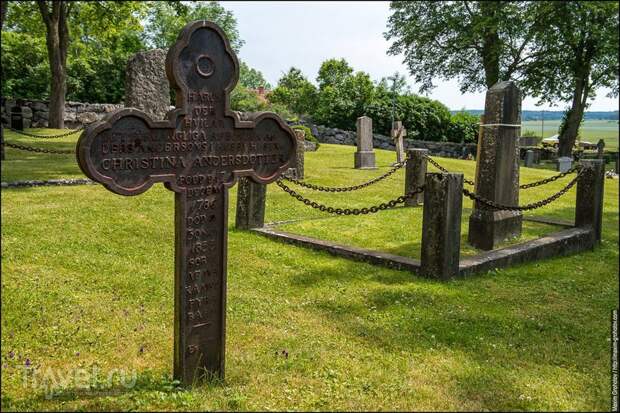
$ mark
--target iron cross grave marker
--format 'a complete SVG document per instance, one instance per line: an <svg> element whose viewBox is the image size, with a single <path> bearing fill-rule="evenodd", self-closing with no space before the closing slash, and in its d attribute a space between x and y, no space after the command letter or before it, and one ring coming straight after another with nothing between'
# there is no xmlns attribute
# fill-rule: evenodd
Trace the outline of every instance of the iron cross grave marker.
<svg viewBox="0 0 620 413"><path fill-rule="evenodd" d="M167 113L165 121L153 121L143 112L130 108L116 111L103 120L90 125L81 135L77 145L77 158L82 171L89 177L117 194L128 196L142 193L159 181L175 193L175 262L174 377L186 385L209 376L224 377L228 190L241 175L263 184L272 182L291 166L296 150L295 134L276 114L258 113L243 117L229 108L229 95L238 81L239 71L238 61L223 31L215 24L205 21L196 21L186 25L165 58L167 77L176 95L176 108Z"/></svg>

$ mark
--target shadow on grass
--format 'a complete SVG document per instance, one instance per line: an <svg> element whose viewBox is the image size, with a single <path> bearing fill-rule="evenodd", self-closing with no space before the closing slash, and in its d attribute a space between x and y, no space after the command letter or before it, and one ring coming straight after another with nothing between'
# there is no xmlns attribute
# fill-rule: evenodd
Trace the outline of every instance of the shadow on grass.
<svg viewBox="0 0 620 413"><path fill-rule="evenodd" d="M225 382L217 377L189 386L181 386L179 382L171 379L168 374L156 374L152 371L146 370L130 377L124 378L122 383L108 384L110 383L88 384L80 383L67 386L47 387L42 389L35 398L39 402L90 401L92 407L102 408L101 402L110 397L130 399L144 399L148 401L150 395L154 395L161 401L171 399L177 402L190 391L200 388L204 390L225 387Z"/></svg>

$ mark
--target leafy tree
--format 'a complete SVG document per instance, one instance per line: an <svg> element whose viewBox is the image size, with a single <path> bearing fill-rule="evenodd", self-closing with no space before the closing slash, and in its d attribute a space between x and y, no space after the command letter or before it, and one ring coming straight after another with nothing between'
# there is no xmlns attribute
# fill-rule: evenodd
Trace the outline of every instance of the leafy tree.
<svg viewBox="0 0 620 413"><path fill-rule="evenodd" d="M459 78L462 92L471 92L488 89L500 80L508 80L518 75L520 68L536 57L526 52L535 34L535 23L538 18L534 2L482 1L443 1L439 2L423 1L416 2L394 1L391 5L392 13L388 21L388 31L384 34L387 40L395 40L387 53L394 55L404 53L404 60L416 82L421 84L421 91L427 91L433 88L433 80Z"/></svg>
<svg viewBox="0 0 620 413"><path fill-rule="evenodd" d="M2 95L32 99L38 99L44 96L49 96L49 90L50 84L49 80L50 72L49 66L46 56L47 52L44 38L23 33L8 32L2 32Z"/></svg>
<svg viewBox="0 0 620 413"><path fill-rule="evenodd" d="M546 17L540 20L533 51L539 58L526 67L524 87L543 102L553 103L557 101L571 102L559 130L559 156L570 156L589 100L593 98L597 89L601 87L611 88L610 96L618 96L618 70L619 37L618 2L600 2L574 1L572 2L547 2L536 4L540 10L538 14Z"/></svg>
<svg viewBox="0 0 620 413"><path fill-rule="evenodd" d="M231 92L231 109L243 112L256 112L267 111L269 107L268 102L265 100L260 98L257 93L240 84Z"/></svg>
<svg viewBox="0 0 620 413"><path fill-rule="evenodd" d="M227 10L215 1L195 1L188 5L179 1L148 1L148 6L150 10L145 36L148 44L156 48L168 49L176 40L179 32L189 21L198 20L206 20L213 21L221 27L228 37L234 51L238 53L244 42L240 37L237 27L237 22L232 12Z"/></svg>
<svg viewBox="0 0 620 413"><path fill-rule="evenodd" d="M318 99L315 110L310 114L317 122L345 129L354 129L357 117L362 116L370 103L374 92L374 86L368 74L361 72L353 74L353 70L344 59L329 59L321 65L317 79L319 86Z"/></svg>
<svg viewBox="0 0 620 413"><path fill-rule="evenodd" d="M50 4L43 0L38 0L37 4L47 31L46 42L51 72L51 86L50 99L49 126L53 128L64 128L64 109L66 89L66 67L69 39L69 34L68 19L74 5L65 1L54 1Z"/></svg>
<svg viewBox="0 0 620 413"><path fill-rule="evenodd" d="M451 115L448 140L454 142L477 143L479 127L478 125L480 118L463 110Z"/></svg>
<svg viewBox="0 0 620 413"><path fill-rule="evenodd" d="M271 89L271 85L266 81L262 73L255 69L251 68L244 62L240 60L239 79L239 84L247 88L253 89L257 89L262 86L267 89Z"/></svg>
<svg viewBox="0 0 620 413"><path fill-rule="evenodd" d="M34 74L26 78L29 88L8 90L3 81L2 91L23 97L32 95L33 91L40 93L39 98L50 97L50 127L64 127L64 104L66 96L80 96L79 91L85 91L88 96L99 93L106 97L106 91L117 89L111 80L123 77L126 57L144 47L137 33L143 31L140 23L146 4L138 2L102 2L24 1L11 3L3 30L2 59L4 74L19 73L20 67L19 63L6 58L5 53L8 49L3 40L8 37L25 39L25 35L30 36L35 47L27 53L36 53L40 62L48 61L50 70L48 75L44 77L50 84L49 94L43 89L29 86L38 83L43 77L35 78ZM35 46L42 40L47 45L47 56ZM11 84L10 80L19 81L19 77L8 77L4 80ZM7 35L8 30L19 36ZM36 76L42 75L37 71ZM18 44L13 42L15 48Z"/></svg>
<svg viewBox="0 0 620 413"><path fill-rule="evenodd" d="M309 82L299 69L291 67L288 72L279 79L277 87L270 93L268 97L271 102L283 104L293 112L301 115L308 114L314 110L317 100L317 90L315 86Z"/></svg>

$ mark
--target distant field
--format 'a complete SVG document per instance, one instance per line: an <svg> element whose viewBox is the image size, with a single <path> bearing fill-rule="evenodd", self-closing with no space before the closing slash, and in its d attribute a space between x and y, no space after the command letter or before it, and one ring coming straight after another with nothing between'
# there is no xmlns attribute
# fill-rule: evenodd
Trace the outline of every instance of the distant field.
<svg viewBox="0 0 620 413"><path fill-rule="evenodd" d="M617 149L619 137L619 125L617 120L586 120L581 127L580 132L583 139L595 143L600 139L605 140L607 149ZM557 134L561 120L545 120L544 125L543 137L548 137ZM540 136L542 124L540 120L534 121L522 121L522 132L531 131Z"/></svg>

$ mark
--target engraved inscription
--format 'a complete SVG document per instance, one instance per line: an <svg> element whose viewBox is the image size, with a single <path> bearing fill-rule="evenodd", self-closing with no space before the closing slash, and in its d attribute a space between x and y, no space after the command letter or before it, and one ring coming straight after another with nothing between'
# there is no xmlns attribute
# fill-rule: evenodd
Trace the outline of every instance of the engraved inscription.
<svg viewBox="0 0 620 413"><path fill-rule="evenodd" d="M155 183L162 182L175 193L175 334L174 377L187 385L209 373L223 377L224 367L226 284L226 257L228 188L242 175L260 183L270 183L290 166L296 151L296 139L291 129L275 114L266 113L253 115L250 119L242 119L238 113L229 110L229 94L238 79L238 61L221 29L211 22L197 21L187 25L167 55L166 70L177 99L176 108L168 114L167 120L155 122L139 111L129 108L112 113L102 121L90 125L79 139L77 152L79 164L84 173L110 190L121 195L138 195Z"/></svg>

